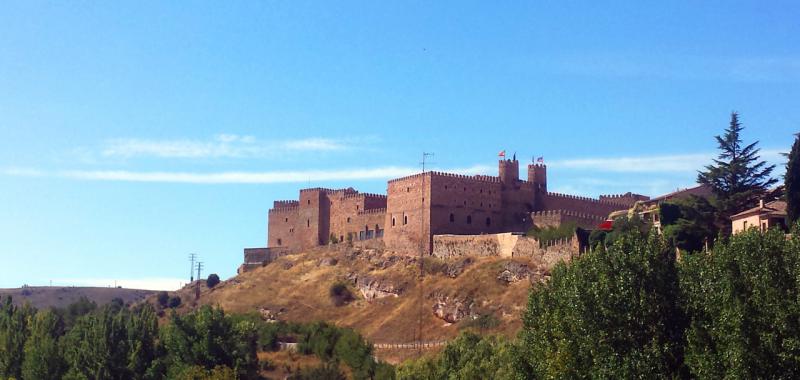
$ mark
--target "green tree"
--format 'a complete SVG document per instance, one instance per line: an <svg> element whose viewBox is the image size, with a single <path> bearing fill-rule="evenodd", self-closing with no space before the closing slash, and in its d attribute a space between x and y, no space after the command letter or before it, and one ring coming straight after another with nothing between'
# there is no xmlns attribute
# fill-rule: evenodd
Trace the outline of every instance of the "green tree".
<svg viewBox="0 0 800 380"><path fill-rule="evenodd" d="M17 307L13 305L11 296L4 299L0 296L0 378L20 378L21 374L24 355L24 346L27 339L28 331L28 326L27 321L34 312L29 306Z"/></svg>
<svg viewBox="0 0 800 380"><path fill-rule="evenodd" d="M162 332L162 340L167 353L168 377L175 378L189 366L200 366L208 370L220 366L232 368L239 377L248 379L257 377L258 362L256 356L258 336L255 326L251 321L242 320L237 323L225 315L222 309L204 306L198 310L184 316L173 315L170 322Z"/></svg>
<svg viewBox="0 0 800 380"><path fill-rule="evenodd" d="M133 312L128 322L127 337L127 345L129 349L127 357L127 367L131 374L131 379L156 379L161 377L162 368L160 368L159 352L157 342L159 332L157 316L150 303L145 305Z"/></svg>
<svg viewBox="0 0 800 380"><path fill-rule="evenodd" d="M66 334L63 340L64 355L69 366L65 379L131 379L131 373L127 366L129 350L128 341L128 320L127 309L117 311L110 307L106 306L97 311L79 318L72 329Z"/></svg>
<svg viewBox="0 0 800 380"><path fill-rule="evenodd" d="M800 231L796 226L792 238L789 242L781 231L771 230L766 234L750 231L732 236L729 243L717 243L712 251L699 253L685 258L681 266L681 283L691 321L687 334L686 362L694 376L701 378L800 378L800 288L797 283L800 279Z"/></svg>
<svg viewBox="0 0 800 380"><path fill-rule="evenodd" d="M41 379L60 379L66 371L66 364L64 360L58 343L63 331L63 323L58 315L50 311L40 311L32 319L30 330L30 335L24 346L24 360L22 364L22 378L34 380Z"/></svg>
<svg viewBox="0 0 800 380"><path fill-rule="evenodd" d="M732 215L754 205L758 198L762 196L769 188L778 181L770 176L775 165L769 165L759 157L758 141L747 145L743 145L740 134L743 128L738 119L738 114L733 111L729 127L725 131L724 135L716 137L720 153L712 165L707 165L704 171L699 171L697 179L698 183L710 186L717 198L720 212L717 221L722 230L729 235L730 225L728 218Z"/></svg>
<svg viewBox="0 0 800 380"><path fill-rule="evenodd" d="M521 354L518 369L519 376L531 378L626 378L645 377L655 374L666 377L680 376L685 372L682 363L683 341L686 319L680 307L678 276L674 252L654 233L646 239L634 231L621 236L606 250L601 249L584 255L569 264L560 264L555 267L549 282L532 290L523 319L523 328L519 336Z"/></svg>
<svg viewBox="0 0 800 380"><path fill-rule="evenodd" d="M715 221L717 211L713 204L703 197L692 196L690 197L662 203L660 207L661 223L665 239L670 242L673 246L686 251L698 251L704 248L707 243L711 246L718 233Z"/></svg>
<svg viewBox="0 0 800 380"><path fill-rule="evenodd" d="M787 203L787 215L790 223L794 224L800 216L800 134L797 134L788 157L788 161L786 169L786 173L784 177L785 191Z"/></svg>
<svg viewBox="0 0 800 380"><path fill-rule="evenodd" d="M426 357L405 363L398 369L397 374L398 379L414 380L433 379L500 379L516 379L514 366L515 358L515 352L513 347L508 341L501 337L491 336L484 337L470 332L462 332L457 338L450 342L438 356L432 357Z"/></svg>

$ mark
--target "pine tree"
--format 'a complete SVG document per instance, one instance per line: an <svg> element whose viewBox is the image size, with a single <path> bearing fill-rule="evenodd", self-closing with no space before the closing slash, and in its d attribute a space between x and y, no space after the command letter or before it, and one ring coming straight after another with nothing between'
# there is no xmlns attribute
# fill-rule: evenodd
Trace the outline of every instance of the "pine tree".
<svg viewBox="0 0 800 380"><path fill-rule="evenodd" d="M788 156L788 162L785 177L785 191L787 203L787 211L789 222L794 224L800 216L800 134L797 134L791 150Z"/></svg>
<svg viewBox="0 0 800 380"><path fill-rule="evenodd" d="M722 227L730 228L727 218L732 215L754 205L757 199L765 193L769 187L778 181L770 176L775 165L769 165L759 157L758 140L748 145L743 145L740 134L743 128L738 119L738 113L732 112L730 124L723 136L716 136L720 152L718 158L714 160L714 164L706 166L704 171L699 171L697 179L698 183L710 186L717 198L720 212L720 222Z"/></svg>

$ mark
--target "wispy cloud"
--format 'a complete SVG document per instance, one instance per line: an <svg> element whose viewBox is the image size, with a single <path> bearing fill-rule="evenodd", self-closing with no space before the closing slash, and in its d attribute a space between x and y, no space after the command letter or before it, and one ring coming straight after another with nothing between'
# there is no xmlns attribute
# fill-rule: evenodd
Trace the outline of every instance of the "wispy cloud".
<svg viewBox="0 0 800 380"><path fill-rule="evenodd" d="M286 183L303 183L312 179L316 182L325 181L365 180L391 179L413 174L419 172L419 168L390 166L367 169L315 170L297 171L239 172L223 172L207 173L185 172L152 172L117 170L74 170L47 172L37 170L13 168L3 171L5 175L32 177L54 177L81 180L108 181L145 182L207 184L263 184ZM489 166L477 165L465 168L437 169L444 171L461 174L480 174L489 173Z"/></svg>
<svg viewBox="0 0 800 380"><path fill-rule="evenodd" d="M53 283L58 285L73 286L102 287L107 287L120 286L124 288L133 289L158 290L177 290L186 283L186 279L172 278L148 278L126 279L94 278L64 278L60 279L54 279Z"/></svg>
<svg viewBox="0 0 800 380"><path fill-rule="evenodd" d="M569 159L552 161L547 165L555 168L579 170L588 170L606 172L653 173L694 172L711 163L716 156L716 153L694 153L688 154L642 156L630 157L603 157ZM767 149L760 152L761 158L772 163L780 163L785 161L777 149Z"/></svg>
<svg viewBox="0 0 800 380"><path fill-rule="evenodd" d="M128 139L113 139L108 141L100 153L106 157L132 158L137 157L177 158L255 158L272 156L292 152L322 152L343 151L356 148L355 142L350 140L323 138L311 138L275 141L264 141L251 136L244 136L232 134L219 134L208 140L198 140L180 139L176 140Z"/></svg>
<svg viewBox="0 0 800 380"><path fill-rule="evenodd" d="M311 170L251 171L197 172L165 171L105 170L67 170L47 171L34 168L7 168L0 173L8 176L27 177L52 177L78 180L210 184L251 184L302 183L312 180L316 182L338 181L381 180L401 177L419 172L419 168L402 166L383 166L371 168L347 168L331 170L315 169ZM693 153L687 154L622 157L595 157L557 160L546 163L552 168L559 170L581 172L585 171L613 173L682 174L692 174L712 162L716 153ZM474 165L469 167L453 168L432 168L432 170L468 175L482 174L495 175L496 167L487 165ZM779 149L765 149L760 152L761 158L773 164L783 164L785 160ZM578 181L571 185L612 186L607 183L582 183Z"/></svg>

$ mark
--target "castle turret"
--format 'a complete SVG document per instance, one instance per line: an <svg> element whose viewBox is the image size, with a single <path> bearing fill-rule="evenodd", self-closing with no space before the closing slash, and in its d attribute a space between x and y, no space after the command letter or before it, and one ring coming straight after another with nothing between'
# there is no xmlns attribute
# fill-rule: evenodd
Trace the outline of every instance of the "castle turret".
<svg viewBox="0 0 800 380"><path fill-rule="evenodd" d="M538 191L545 193L547 192L547 178L546 165L542 164L529 164L528 167L528 182L533 183Z"/></svg>
<svg viewBox="0 0 800 380"><path fill-rule="evenodd" d="M515 184L519 179L519 164L515 157L513 160L499 160L499 177L501 182L505 185L509 186Z"/></svg>

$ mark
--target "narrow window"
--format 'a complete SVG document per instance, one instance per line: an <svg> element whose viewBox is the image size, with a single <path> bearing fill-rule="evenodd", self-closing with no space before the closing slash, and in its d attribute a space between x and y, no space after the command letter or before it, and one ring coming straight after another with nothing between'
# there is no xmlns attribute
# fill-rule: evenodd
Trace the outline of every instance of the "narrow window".
<svg viewBox="0 0 800 380"><path fill-rule="evenodd" d="M310 221L311 220L307 219L307 227L310 227Z"/></svg>
<svg viewBox="0 0 800 380"><path fill-rule="evenodd" d="M280 246L282 245L282 241L279 237L279 239L277 239L277 245Z"/></svg>
<svg viewBox="0 0 800 380"><path fill-rule="evenodd" d="M359 205L356 205L356 210L359 210Z"/></svg>
<svg viewBox="0 0 800 380"><path fill-rule="evenodd" d="M487 228L489 226L491 226L491 220L488 216L486 219L486 224Z"/></svg>
<svg viewBox="0 0 800 380"><path fill-rule="evenodd" d="M445 184L444 189L447 190L448 188L447 184L446 186Z"/></svg>
<svg viewBox="0 0 800 380"><path fill-rule="evenodd" d="M483 202L482 203L481 201L480 206L483 207Z"/></svg>
<svg viewBox="0 0 800 380"><path fill-rule="evenodd" d="M342 235L340 235L339 240L341 242L345 241L344 240L344 236Z"/></svg>
<svg viewBox="0 0 800 380"><path fill-rule="evenodd" d="M479 189L481 190L478 192L483 193L483 189Z"/></svg>
<svg viewBox="0 0 800 380"><path fill-rule="evenodd" d="M396 226L395 225L395 219L396 218L392 217L391 224L392 227Z"/></svg>
<svg viewBox="0 0 800 380"><path fill-rule="evenodd" d="M468 205L467 204L467 201L466 200L463 202L464 206Z"/></svg>
<svg viewBox="0 0 800 380"><path fill-rule="evenodd" d="M467 224L471 224L472 223L472 219L471 216L467 216L466 220Z"/></svg>
<svg viewBox="0 0 800 380"><path fill-rule="evenodd" d="M404 223L403 223L404 225L408 223L408 216L406 215L404 215Z"/></svg>
<svg viewBox="0 0 800 380"><path fill-rule="evenodd" d="M285 218L285 222L288 222L288 218Z"/></svg>
<svg viewBox="0 0 800 380"><path fill-rule="evenodd" d="M310 200L307 200L307 204L310 205Z"/></svg>
<svg viewBox="0 0 800 380"><path fill-rule="evenodd" d="M455 222L455 218L453 213L452 212L449 216L449 220L452 224L453 223Z"/></svg>
<svg viewBox="0 0 800 380"><path fill-rule="evenodd" d="M407 192L410 192L410 187L407 187Z"/></svg>
<svg viewBox="0 0 800 380"><path fill-rule="evenodd" d="M346 219L347 223L350 223L351 219L350 217L347 217L347 221Z"/></svg>

